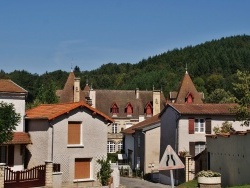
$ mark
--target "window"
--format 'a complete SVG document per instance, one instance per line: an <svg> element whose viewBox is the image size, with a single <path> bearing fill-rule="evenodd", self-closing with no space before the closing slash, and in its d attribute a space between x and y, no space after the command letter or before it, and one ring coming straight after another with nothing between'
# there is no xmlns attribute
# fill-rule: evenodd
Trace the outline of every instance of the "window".
<svg viewBox="0 0 250 188"><path fill-rule="evenodd" d="M118 151L121 151L123 148L123 142L122 141L118 143Z"/></svg>
<svg viewBox="0 0 250 188"><path fill-rule="evenodd" d="M110 153L115 153L115 143L112 141L108 141L107 148L107 152Z"/></svg>
<svg viewBox="0 0 250 188"><path fill-rule="evenodd" d="M148 117L152 116L153 112L153 108L151 104L149 103L148 103L145 108L145 113L147 117Z"/></svg>
<svg viewBox="0 0 250 188"><path fill-rule="evenodd" d="M6 165L10 166L14 166L14 145L10 145L6 146L0 146L0 163L6 163Z"/></svg>
<svg viewBox="0 0 250 188"><path fill-rule="evenodd" d="M189 142L189 151L191 156L193 157L197 155L205 149L205 142Z"/></svg>
<svg viewBox="0 0 250 188"><path fill-rule="evenodd" d="M82 144L81 139L81 123L79 122L69 122L68 125L68 145L78 145Z"/></svg>
<svg viewBox="0 0 250 188"><path fill-rule="evenodd" d="M117 123L113 123L112 126L112 133L117 133Z"/></svg>
<svg viewBox="0 0 250 188"><path fill-rule="evenodd" d="M138 135L138 147L140 147L140 135Z"/></svg>
<svg viewBox="0 0 250 188"><path fill-rule="evenodd" d="M74 179L89 179L90 177L91 165L90 167L91 161L91 159L89 158L76 158L75 161L75 170Z"/></svg>
<svg viewBox="0 0 250 188"><path fill-rule="evenodd" d="M128 103L125 109L125 113L127 113L127 116L130 116L128 117L132 116L133 110L133 108L131 104L129 103Z"/></svg>
<svg viewBox="0 0 250 188"><path fill-rule="evenodd" d="M204 150L205 150L205 143L203 142L196 142L195 145L195 157L197 155Z"/></svg>
<svg viewBox="0 0 250 188"><path fill-rule="evenodd" d="M117 104L115 103L113 103L110 109L110 113L111 112L113 116L115 116L119 113L119 109Z"/></svg>
<svg viewBox="0 0 250 188"><path fill-rule="evenodd" d="M195 119L195 133L205 133L205 126L204 119Z"/></svg>

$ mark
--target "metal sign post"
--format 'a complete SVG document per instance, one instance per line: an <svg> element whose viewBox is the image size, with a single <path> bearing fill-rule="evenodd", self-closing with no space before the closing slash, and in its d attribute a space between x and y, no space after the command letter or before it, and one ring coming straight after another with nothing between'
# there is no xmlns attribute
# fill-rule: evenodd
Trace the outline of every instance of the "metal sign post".
<svg viewBox="0 0 250 188"><path fill-rule="evenodd" d="M171 184L172 188L174 188L174 182L173 173L173 169L180 169L185 167L184 165L176 153L172 148L170 145L168 145L161 159L159 166L159 170L170 170L171 182Z"/></svg>

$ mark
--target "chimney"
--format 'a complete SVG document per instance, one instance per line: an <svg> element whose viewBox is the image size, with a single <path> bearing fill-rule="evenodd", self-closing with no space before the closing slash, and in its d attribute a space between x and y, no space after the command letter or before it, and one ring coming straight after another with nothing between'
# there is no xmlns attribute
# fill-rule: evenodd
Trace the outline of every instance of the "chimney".
<svg viewBox="0 0 250 188"><path fill-rule="evenodd" d="M159 90L153 90L153 115L157 115L156 114L160 113L160 103L161 105L160 100L161 91Z"/></svg>
<svg viewBox="0 0 250 188"><path fill-rule="evenodd" d="M139 88L136 88L135 92L136 98L137 99L139 99Z"/></svg>
<svg viewBox="0 0 250 188"><path fill-rule="evenodd" d="M74 81L74 102L79 102L80 100L80 78L75 78Z"/></svg>

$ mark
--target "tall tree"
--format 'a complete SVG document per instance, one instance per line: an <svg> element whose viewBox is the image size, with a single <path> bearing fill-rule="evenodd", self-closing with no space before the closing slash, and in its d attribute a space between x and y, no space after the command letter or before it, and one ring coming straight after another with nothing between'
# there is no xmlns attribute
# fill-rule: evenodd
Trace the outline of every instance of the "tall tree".
<svg viewBox="0 0 250 188"><path fill-rule="evenodd" d="M11 102L10 104L3 102L1 102L0 105L0 145L11 140L12 140L13 135L13 131L16 130L16 126L17 126L19 122L21 117L20 114L16 113L14 106Z"/></svg>
<svg viewBox="0 0 250 188"><path fill-rule="evenodd" d="M235 92L236 90L237 96L237 101L239 105L239 106L234 109L236 113L237 117L238 120L242 121L242 126L249 126L250 116L250 72L248 71L244 71L242 72L238 70L237 73L237 80L234 84L233 82L234 88Z"/></svg>

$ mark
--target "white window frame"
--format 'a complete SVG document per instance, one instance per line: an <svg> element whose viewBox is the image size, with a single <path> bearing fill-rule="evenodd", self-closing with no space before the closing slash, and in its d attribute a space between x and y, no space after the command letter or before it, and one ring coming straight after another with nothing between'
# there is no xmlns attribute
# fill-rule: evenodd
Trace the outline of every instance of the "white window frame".
<svg viewBox="0 0 250 188"><path fill-rule="evenodd" d="M195 145L195 156L202 152L204 150L205 150L206 147L205 142L196 142Z"/></svg>
<svg viewBox="0 0 250 188"><path fill-rule="evenodd" d="M117 123L113 123L112 126L112 132L113 134L118 133L118 127Z"/></svg>
<svg viewBox="0 0 250 188"><path fill-rule="evenodd" d="M107 146L107 153L115 153L115 142L111 141L108 141Z"/></svg>
<svg viewBox="0 0 250 188"><path fill-rule="evenodd" d="M195 119L194 125L195 133L205 133L205 119L201 118L196 118L198 119Z"/></svg>
<svg viewBox="0 0 250 188"><path fill-rule="evenodd" d="M121 151L123 148L123 142L121 141L117 144L118 146L118 151Z"/></svg>

